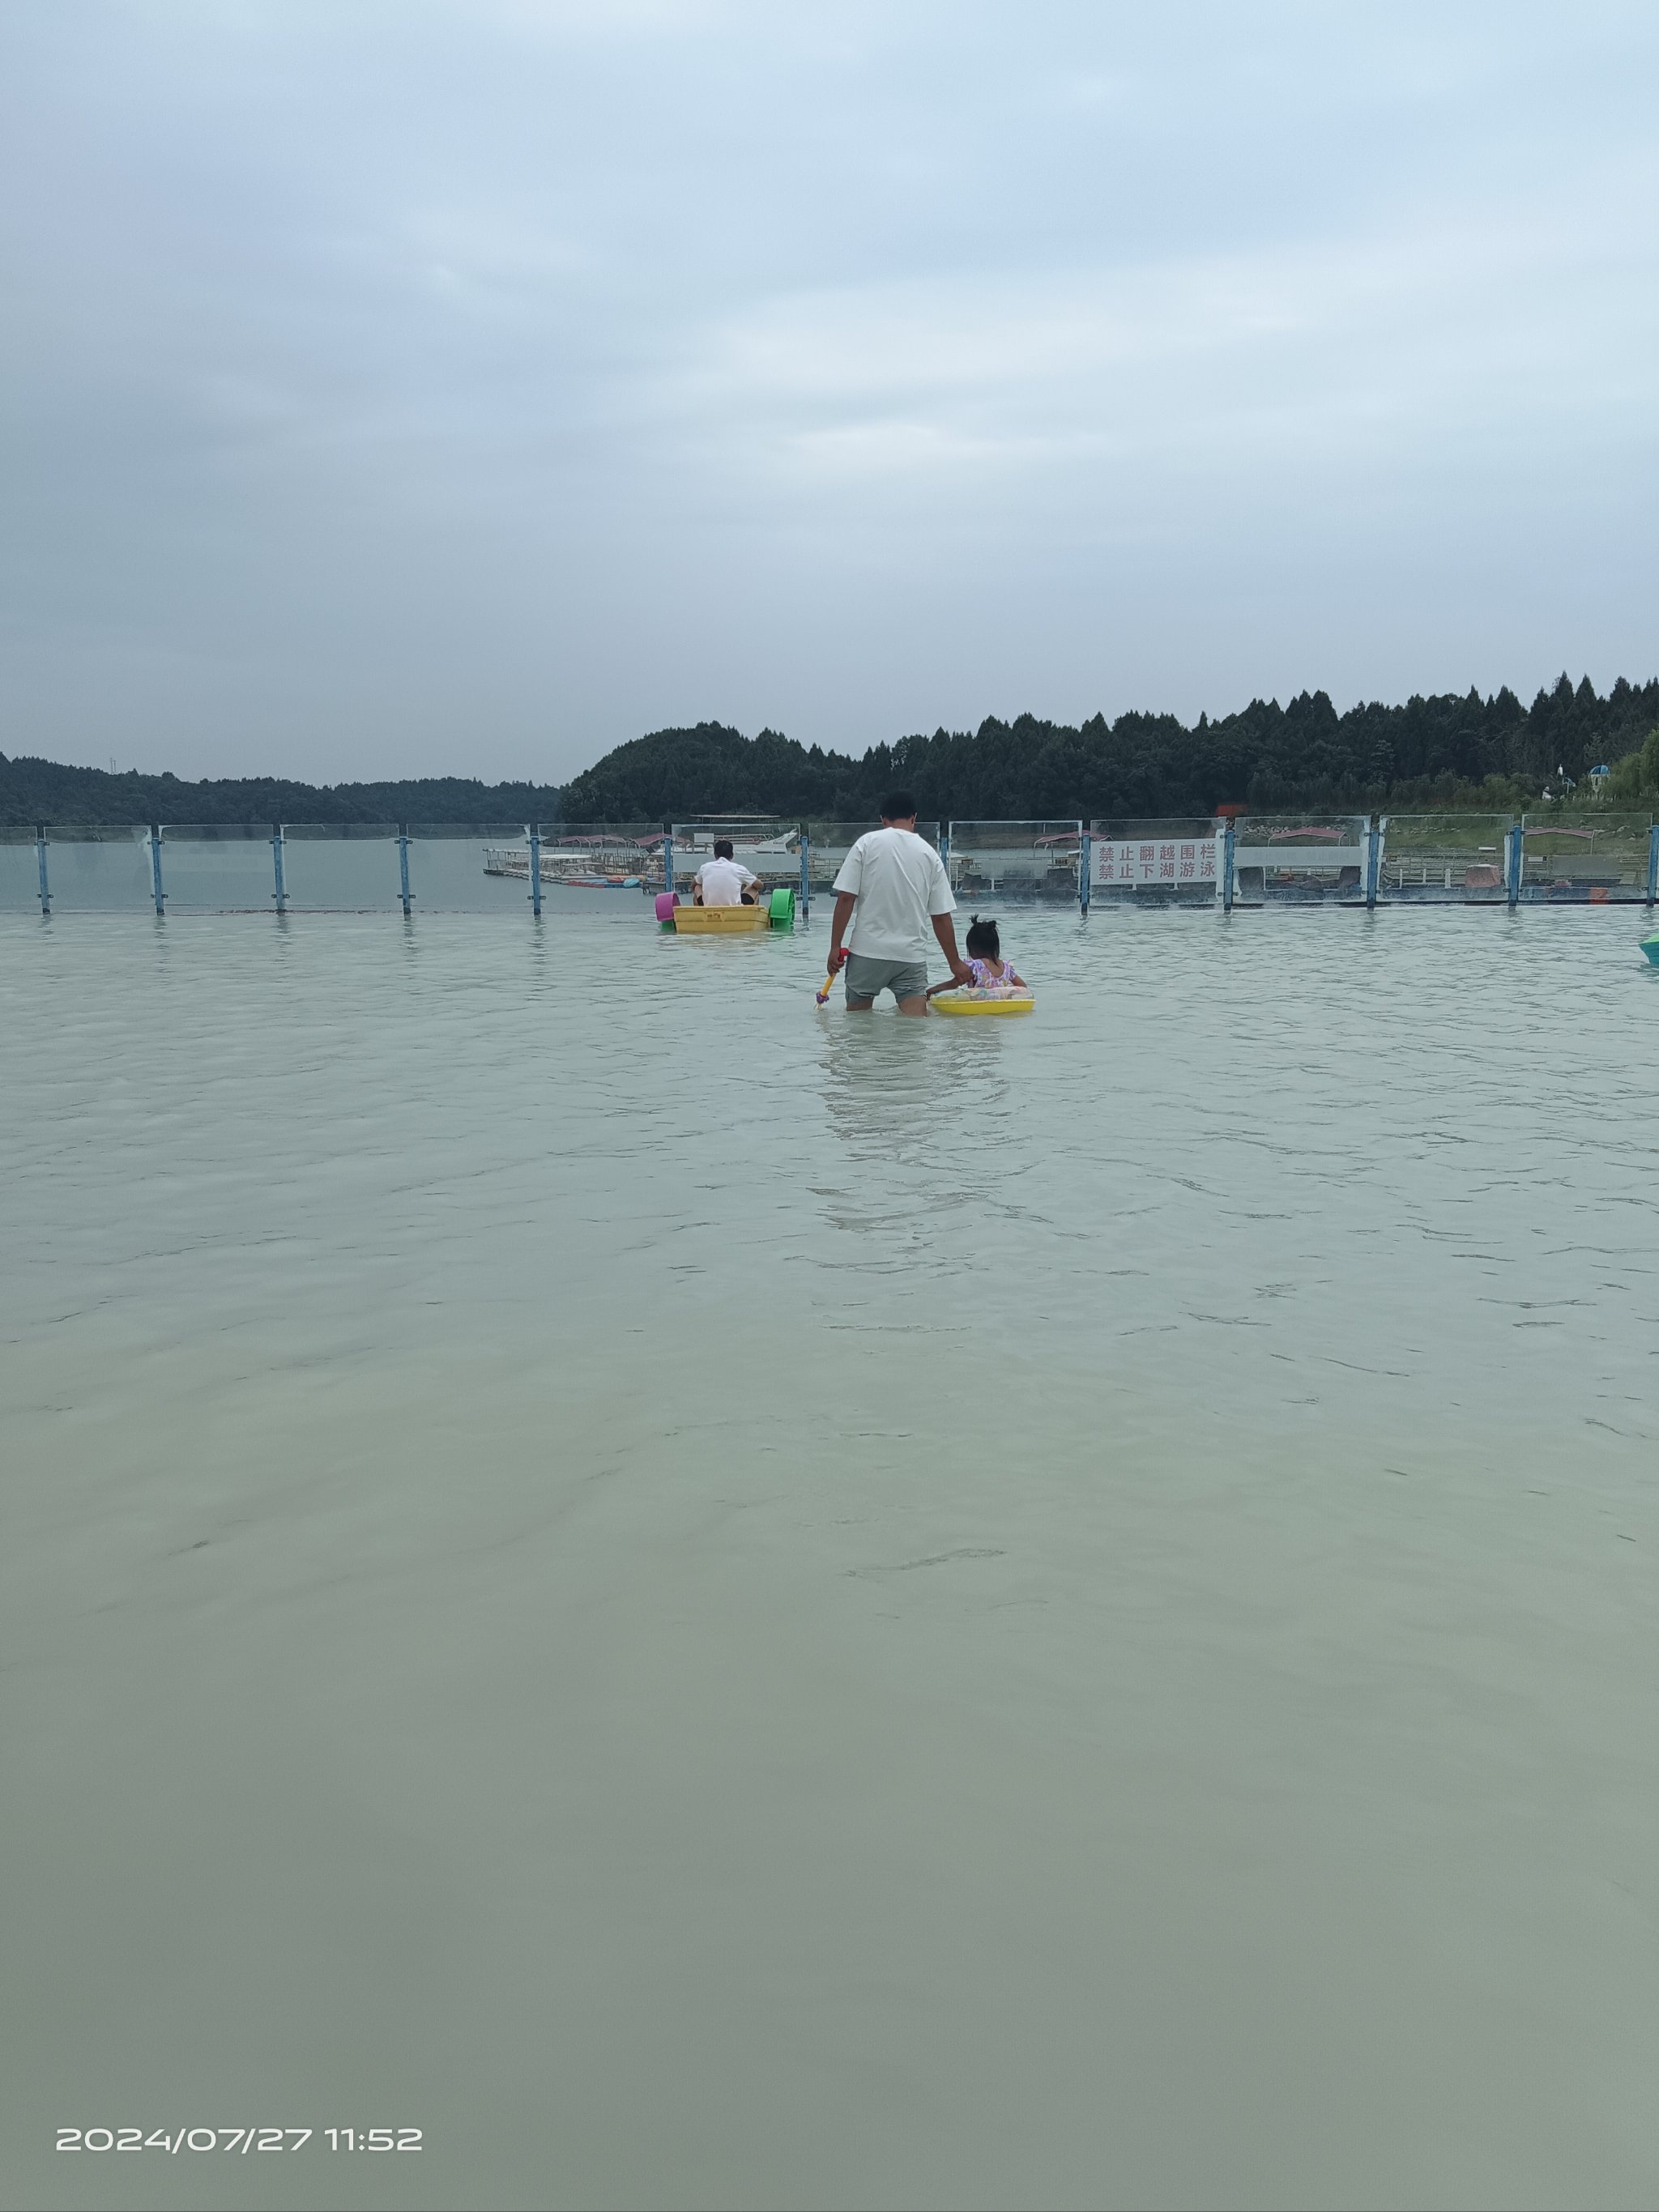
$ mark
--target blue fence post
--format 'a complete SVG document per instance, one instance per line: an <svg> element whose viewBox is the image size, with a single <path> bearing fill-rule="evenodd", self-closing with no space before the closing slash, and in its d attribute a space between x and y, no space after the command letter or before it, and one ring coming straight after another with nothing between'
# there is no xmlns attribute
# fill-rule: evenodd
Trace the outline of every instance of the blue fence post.
<svg viewBox="0 0 1659 2212"><path fill-rule="evenodd" d="M1236 830L1234 819L1231 816L1224 818L1220 841L1221 896L1224 913L1230 914L1233 910L1235 875Z"/></svg>
<svg viewBox="0 0 1659 2212"><path fill-rule="evenodd" d="M1651 908L1659 899L1659 821L1650 825L1646 904ZM44 884L44 859L42 863Z"/></svg>
<svg viewBox="0 0 1659 2212"><path fill-rule="evenodd" d="M1092 839L1090 826L1080 823L1079 884L1079 908L1082 915L1086 915L1090 910L1092 860Z"/></svg>
<svg viewBox="0 0 1659 2212"><path fill-rule="evenodd" d="M1381 836L1379 815L1372 812L1369 821L1366 842L1365 905L1368 910L1374 910L1376 903L1380 868L1380 852Z"/></svg>
<svg viewBox="0 0 1659 2212"><path fill-rule="evenodd" d="M1522 890L1523 863L1524 829L1523 824L1513 824L1506 833L1505 877L1508 908L1512 911L1517 906Z"/></svg>
<svg viewBox="0 0 1659 2212"><path fill-rule="evenodd" d="M542 912L542 900L540 867L541 839L539 822L526 825L529 850L530 896L533 918L539 919Z"/></svg>
<svg viewBox="0 0 1659 2212"><path fill-rule="evenodd" d="M664 823L665 834L663 846L664 857L665 891L671 896L675 892L672 823Z"/></svg>
<svg viewBox="0 0 1659 2212"><path fill-rule="evenodd" d="M810 919L810 834L806 824L803 822L799 826L800 885L800 903L803 923Z"/></svg>
<svg viewBox="0 0 1659 2212"><path fill-rule="evenodd" d="M166 893L164 890L161 856L161 832L160 823L151 823L149 830L149 837L153 894L155 911L158 916L164 915Z"/></svg>
<svg viewBox="0 0 1659 2212"><path fill-rule="evenodd" d="M402 908L405 918L410 917L411 897L409 868L409 848L410 841L408 834L406 823L399 823L398 842L399 852L400 879L400 890Z"/></svg>
<svg viewBox="0 0 1659 2212"><path fill-rule="evenodd" d="M37 854L39 877L39 895L43 915L50 916L50 896L47 866L47 843L45 823L37 823Z"/></svg>
<svg viewBox="0 0 1659 2212"><path fill-rule="evenodd" d="M281 823L273 823L270 841L273 856L274 892L278 916L286 913L286 891L284 855L285 838Z"/></svg>

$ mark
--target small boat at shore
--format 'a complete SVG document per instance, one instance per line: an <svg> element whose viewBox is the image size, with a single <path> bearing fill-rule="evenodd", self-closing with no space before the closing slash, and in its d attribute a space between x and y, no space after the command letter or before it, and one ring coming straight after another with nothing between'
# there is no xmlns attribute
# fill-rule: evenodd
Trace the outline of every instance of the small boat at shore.
<svg viewBox="0 0 1659 2212"><path fill-rule="evenodd" d="M545 846L540 854L539 875L543 884L583 890L642 889L645 879L641 869L644 857L635 849L611 848L616 855L613 865L605 866L605 854L593 851L586 842L582 847ZM529 873L528 847L485 848L483 868L487 875L527 883Z"/></svg>

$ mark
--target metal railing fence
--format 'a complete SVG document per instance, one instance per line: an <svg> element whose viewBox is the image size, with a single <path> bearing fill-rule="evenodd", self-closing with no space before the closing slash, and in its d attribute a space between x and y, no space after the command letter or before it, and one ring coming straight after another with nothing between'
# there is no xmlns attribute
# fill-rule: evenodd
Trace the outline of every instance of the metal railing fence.
<svg viewBox="0 0 1659 2212"><path fill-rule="evenodd" d="M635 912L632 901L672 888L688 894L694 872L723 836L767 888L792 885L803 911L828 891L855 839L878 823L736 817L666 823L482 823L85 824L0 826L0 910L310 911L542 911L544 907ZM917 825L940 853L957 896L1059 902L1193 906L1599 903L1659 902L1659 823L1643 813L1607 809L1574 815L1281 816L1237 811L1211 819L952 821Z"/></svg>

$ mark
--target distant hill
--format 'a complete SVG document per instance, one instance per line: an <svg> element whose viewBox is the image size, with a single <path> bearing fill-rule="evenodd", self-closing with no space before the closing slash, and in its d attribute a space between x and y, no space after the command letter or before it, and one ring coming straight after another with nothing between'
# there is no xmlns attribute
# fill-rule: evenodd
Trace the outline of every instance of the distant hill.
<svg viewBox="0 0 1659 2212"><path fill-rule="evenodd" d="M1216 804L1235 800L1265 807L1507 805L1536 796L1560 767L1579 782L1591 765L1634 752L1659 721L1659 678L1636 686L1621 678L1605 697L1564 676L1525 708L1512 690L1413 697L1403 705L1360 704L1339 715L1324 691L1300 694L1286 706L1257 701L1237 713L1186 726L1176 716L1128 713L1109 723L1100 714L1075 727L1024 715L1009 723L989 718L971 732L941 730L873 747L860 757L806 747L769 729L751 739L718 722L659 731L618 746L563 788L567 821L647 820L729 811L870 820L886 786L901 781L915 793L924 817L993 818L1148 817L1208 813Z"/></svg>
<svg viewBox="0 0 1659 2212"><path fill-rule="evenodd" d="M172 824L368 822L510 823L557 819L561 795L558 787L516 783L489 785L471 779L440 778L319 787L281 779L183 781L172 775L112 774L25 757L9 759L0 754L0 825L16 826L44 822L82 826L160 822Z"/></svg>
<svg viewBox="0 0 1659 2212"><path fill-rule="evenodd" d="M1512 690L1413 697L1401 705L1361 703L1340 714L1323 690L1265 702L1188 726L1174 716L1133 713L1069 726L1028 715L876 745L858 757L804 745L768 728L752 738L717 721L658 731L619 745L563 787L444 778L319 787L269 778L197 781L70 767L32 757L0 758L0 824L385 823L653 822L723 812L869 821L891 783L909 786L925 817L1096 818L1203 815L1226 800L1282 810L1348 806L1505 808L1534 799L1561 769L1581 784L1591 765L1635 757L1659 724L1659 678L1635 685L1621 678L1605 696L1564 675L1525 708ZM1613 784L1615 796L1648 791L1650 770L1632 767Z"/></svg>

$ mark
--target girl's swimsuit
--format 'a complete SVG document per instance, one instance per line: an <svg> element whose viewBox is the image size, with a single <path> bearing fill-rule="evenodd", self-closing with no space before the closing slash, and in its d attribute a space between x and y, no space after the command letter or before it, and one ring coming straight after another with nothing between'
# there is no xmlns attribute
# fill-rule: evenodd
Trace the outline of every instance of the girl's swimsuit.
<svg viewBox="0 0 1659 2212"><path fill-rule="evenodd" d="M1002 961L1002 973L1000 976L993 972L988 962L981 958L970 957L966 963L974 974L974 991L988 995L1010 996L1028 988L1016 973L1010 961Z"/></svg>

